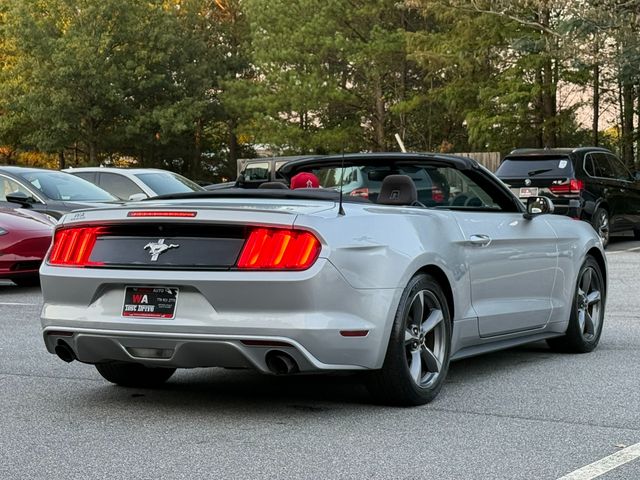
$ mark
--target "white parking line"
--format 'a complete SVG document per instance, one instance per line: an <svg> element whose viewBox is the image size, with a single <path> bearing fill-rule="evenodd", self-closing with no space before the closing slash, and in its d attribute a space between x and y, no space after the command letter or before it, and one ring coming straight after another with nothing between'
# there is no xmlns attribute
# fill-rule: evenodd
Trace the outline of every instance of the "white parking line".
<svg viewBox="0 0 640 480"><path fill-rule="evenodd" d="M0 302L0 305L13 306L35 306L40 304L38 303L32 303L12 302Z"/></svg>
<svg viewBox="0 0 640 480"><path fill-rule="evenodd" d="M605 252L608 254L612 254L629 252L636 251L640 251L640 247L632 247L634 248L622 249L624 250L609 251Z"/></svg>
<svg viewBox="0 0 640 480"><path fill-rule="evenodd" d="M640 457L640 443L637 443L595 462L568 474L557 480L591 480L620 466L630 462Z"/></svg>

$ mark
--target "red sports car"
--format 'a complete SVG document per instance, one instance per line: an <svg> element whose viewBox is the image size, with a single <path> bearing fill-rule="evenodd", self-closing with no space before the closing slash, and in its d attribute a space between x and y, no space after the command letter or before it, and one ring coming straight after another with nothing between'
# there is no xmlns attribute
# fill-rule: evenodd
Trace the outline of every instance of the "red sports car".
<svg viewBox="0 0 640 480"><path fill-rule="evenodd" d="M38 270L43 259L50 245L54 222L49 217L24 209L0 208L0 278L9 278L19 286L37 285L39 281Z"/></svg>

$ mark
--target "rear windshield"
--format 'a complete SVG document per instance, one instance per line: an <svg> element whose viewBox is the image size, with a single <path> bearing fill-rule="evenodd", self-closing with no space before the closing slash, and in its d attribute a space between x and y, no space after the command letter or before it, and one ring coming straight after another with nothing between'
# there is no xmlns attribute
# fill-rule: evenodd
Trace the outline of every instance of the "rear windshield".
<svg viewBox="0 0 640 480"><path fill-rule="evenodd" d="M495 173L498 177L503 178L554 177L572 177L574 173L573 165L569 157L565 156L560 156L537 158L527 157L509 157L504 160Z"/></svg>

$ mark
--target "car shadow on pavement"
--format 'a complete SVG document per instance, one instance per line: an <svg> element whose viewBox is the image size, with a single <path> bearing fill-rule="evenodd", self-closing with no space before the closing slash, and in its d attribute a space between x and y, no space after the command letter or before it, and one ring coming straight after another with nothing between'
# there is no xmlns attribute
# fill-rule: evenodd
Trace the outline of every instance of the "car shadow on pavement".
<svg viewBox="0 0 640 480"><path fill-rule="evenodd" d="M214 368L206 369L180 370L163 386L157 389L144 389L117 387L106 383L95 389L88 389L83 396L90 395L92 403L114 403L128 405L132 402L142 402L156 408L177 409L189 409L195 412L213 409L230 413L249 410L254 411L270 410L295 411L314 413L356 408L389 408L376 405L364 385L360 374L270 376L247 370L237 370ZM447 384L465 384L471 387L478 382L485 382L488 375L499 373L511 373L555 356L544 343L538 343L459 361L452 363L443 391L430 405L437 407L447 390Z"/></svg>

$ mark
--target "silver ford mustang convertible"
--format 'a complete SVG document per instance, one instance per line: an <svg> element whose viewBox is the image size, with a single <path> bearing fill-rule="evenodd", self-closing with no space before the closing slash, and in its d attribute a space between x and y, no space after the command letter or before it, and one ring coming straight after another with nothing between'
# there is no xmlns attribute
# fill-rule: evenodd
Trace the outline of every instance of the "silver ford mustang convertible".
<svg viewBox="0 0 640 480"><path fill-rule="evenodd" d="M443 385L450 361L544 339L554 351L590 352L597 346L603 326L607 282L605 258L600 240L589 224L550 214L554 206L546 197L530 197L526 207L496 178L473 160L447 155L389 153L307 158L289 163L281 170L284 182L267 184L258 189L232 189L174 195L155 200L67 214L57 227L53 244L40 271L44 301L42 324L46 348L64 360L94 364L103 378L123 386L151 387L167 380L177 368L210 367L253 368L265 373L286 374L314 372L359 371L376 401L399 405L417 405L432 401ZM288 180L300 172L315 174L322 188L288 189Z"/></svg>

